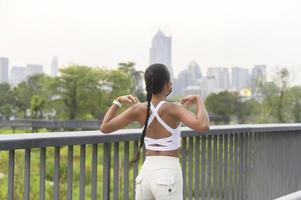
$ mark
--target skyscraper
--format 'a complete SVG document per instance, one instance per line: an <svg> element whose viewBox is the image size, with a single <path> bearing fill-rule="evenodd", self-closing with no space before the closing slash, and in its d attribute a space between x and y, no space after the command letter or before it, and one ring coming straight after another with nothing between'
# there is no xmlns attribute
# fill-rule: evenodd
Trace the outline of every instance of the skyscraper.
<svg viewBox="0 0 301 200"><path fill-rule="evenodd" d="M8 82L8 74L9 62L8 58L2 57L0 57L0 83Z"/></svg>
<svg viewBox="0 0 301 200"><path fill-rule="evenodd" d="M252 88L256 88L257 87L257 83L262 81L265 82L266 80L266 75L267 77L266 70L266 65L255 65L252 69L251 80L251 84Z"/></svg>
<svg viewBox="0 0 301 200"><path fill-rule="evenodd" d="M13 86L17 86L20 83L26 79L25 70L25 68L23 67L17 66L13 66L11 69L10 82Z"/></svg>
<svg viewBox="0 0 301 200"><path fill-rule="evenodd" d="M198 64L194 61L193 61L189 63L188 67L183 70L179 73L178 78L174 81L175 83L174 87L176 95L183 96L181 95L185 95L185 89L187 89L188 85L189 87L190 85L189 91L190 89L194 90L196 88L190 87L193 86L199 86L199 83L202 76L200 68Z"/></svg>
<svg viewBox="0 0 301 200"><path fill-rule="evenodd" d="M57 57L53 57L51 61L51 70L50 74L53 78L54 77L58 76L58 58Z"/></svg>
<svg viewBox="0 0 301 200"><path fill-rule="evenodd" d="M204 98L206 98L210 93L215 92L216 88L217 90L217 85L216 85L217 83L216 78L213 76L203 76L200 81L201 95Z"/></svg>
<svg viewBox="0 0 301 200"><path fill-rule="evenodd" d="M159 30L156 34L152 40L152 45L150 49L150 64L159 63L161 63L168 67L169 70L171 75L171 80L175 79L174 78L174 76L171 64L171 57L172 59L171 50L171 37L168 37L163 34L161 30Z"/></svg>
<svg viewBox="0 0 301 200"><path fill-rule="evenodd" d="M231 71L231 87L236 90L239 90L243 88L251 86L250 85L250 77L249 70L247 69L237 67L233 67Z"/></svg>
<svg viewBox="0 0 301 200"><path fill-rule="evenodd" d="M213 68L208 68L207 75L208 76L213 76L217 82L216 87L217 85L217 89L224 90L228 90L229 88L230 83L229 80L229 72L228 68L222 67L215 67Z"/></svg>
<svg viewBox="0 0 301 200"><path fill-rule="evenodd" d="M202 77L202 75L200 67L195 61L192 61L188 66L188 71L190 72L191 76L190 78L192 79L193 85L196 85L201 77Z"/></svg>
<svg viewBox="0 0 301 200"><path fill-rule="evenodd" d="M27 78L34 75L38 74L42 74L44 73L43 68L43 66L42 65L32 64L27 64L25 74Z"/></svg>

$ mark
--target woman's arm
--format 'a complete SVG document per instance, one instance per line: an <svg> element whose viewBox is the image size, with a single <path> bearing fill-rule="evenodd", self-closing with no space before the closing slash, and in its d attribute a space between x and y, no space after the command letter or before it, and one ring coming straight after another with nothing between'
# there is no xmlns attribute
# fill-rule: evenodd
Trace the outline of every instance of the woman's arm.
<svg viewBox="0 0 301 200"><path fill-rule="evenodd" d="M116 116L119 107L113 103L105 115L99 130L103 133L109 133L115 131L124 127L132 122L137 120L138 116L138 108L136 104L140 101L135 97L131 95L124 95L126 96L121 96L117 98L118 101L123 104L124 103L128 103L131 105L125 111Z"/></svg>
<svg viewBox="0 0 301 200"><path fill-rule="evenodd" d="M175 116L179 118L180 121L190 128L196 130L200 132L203 132L209 130L210 122L209 117L204 104L203 101L199 95L188 95L188 96L181 98L180 99L180 106L179 104L175 104L175 108L173 110ZM197 108L197 114L196 114L185 108L193 104L196 104Z"/></svg>

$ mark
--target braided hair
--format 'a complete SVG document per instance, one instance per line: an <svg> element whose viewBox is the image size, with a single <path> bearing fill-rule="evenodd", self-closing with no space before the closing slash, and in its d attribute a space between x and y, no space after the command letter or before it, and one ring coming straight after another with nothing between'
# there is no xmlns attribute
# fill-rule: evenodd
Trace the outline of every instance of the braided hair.
<svg viewBox="0 0 301 200"><path fill-rule="evenodd" d="M170 81L170 74L168 69L165 65L161 64L151 64L146 70L144 76L146 86L146 90L147 94L146 93L147 109L146 119L144 125L144 126L140 140L140 145L138 151L133 160L131 160L131 164L132 164L139 160L141 148L144 146L144 140L148 123L148 122L150 115L150 108L152 96L154 94L160 93L163 89L164 85Z"/></svg>

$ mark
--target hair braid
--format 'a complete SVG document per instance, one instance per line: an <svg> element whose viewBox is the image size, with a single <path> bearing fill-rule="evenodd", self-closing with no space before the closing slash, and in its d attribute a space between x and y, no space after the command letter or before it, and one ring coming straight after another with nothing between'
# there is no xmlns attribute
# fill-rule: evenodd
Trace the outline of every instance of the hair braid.
<svg viewBox="0 0 301 200"><path fill-rule="evenodd" d="M141 148L144 146L144 139L146 134L146 130L148 125L148 121L150 116L150 106L153 90L153 81L150 81L147 85L146 89L147 93L146 97L147 103L147 111L146 118L144 126L140 140L140 145L138 149L138 151L133 160L131 160L131 165L139 160Z"/></svg>

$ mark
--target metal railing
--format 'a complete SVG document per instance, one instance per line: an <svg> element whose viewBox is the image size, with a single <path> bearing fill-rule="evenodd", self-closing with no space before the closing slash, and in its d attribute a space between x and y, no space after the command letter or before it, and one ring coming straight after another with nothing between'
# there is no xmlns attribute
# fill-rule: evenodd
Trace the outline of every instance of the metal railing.
<svg viewBox="0 0 301 200"><path fill-rule="evenodd" d="M6 186L7 199L12 200L17 194L16 190L20 191L23 199L47 199L96 199L134 199L134 180L144 159L141 159L131 167L129 163L138 148L141 129L124 129L108 134L103 134L98 131L64 132L29 134L18 134L0 135L0 171L6 178L0 178L0 187L3 182ZM237 125L211 126L209 131L200 134L186 127L182 127L182 144L180 156L183 173L183 192L185 199L200 199L204 200L219 199L240 200L244 199L257 200L269 200L299 190L301 186L301 124L265 124L261 125ZM21 170L14 165L21 160ZM22 172L23 176L16 176L16 170ZM38 176L38 184L34 183L34 176ZM23 179L16 184L16 177ZM38 192L33 188L33 184L39 188ZM7 154L7 160L1 158ZM38 164L34 158L39 160Z"/></svg>
<svg viewBox="0 0 301 200"><path fill-rule="evenodd" d="M281 197L278 198L273 200L301 200L301 190Z"/></svg>

